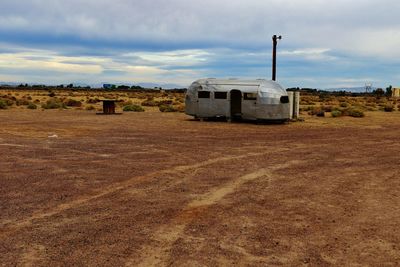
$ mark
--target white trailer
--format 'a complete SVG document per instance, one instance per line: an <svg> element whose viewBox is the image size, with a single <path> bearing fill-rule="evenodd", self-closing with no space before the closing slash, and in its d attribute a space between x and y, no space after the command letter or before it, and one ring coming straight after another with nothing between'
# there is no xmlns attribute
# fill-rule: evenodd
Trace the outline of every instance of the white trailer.
<svg viewBox="0 0 400 267"><path fill-rule="evenodd" d="M258 120L279 121L283 122L290 119L290 106L288 94L284 88L274 81L261 79L257 80L218 79L210 78L208 79L201 79L193 82L187 91L185 99L186 107L186 114L199 118L223 117L229 120L241 119L246 120Z"/></svg>

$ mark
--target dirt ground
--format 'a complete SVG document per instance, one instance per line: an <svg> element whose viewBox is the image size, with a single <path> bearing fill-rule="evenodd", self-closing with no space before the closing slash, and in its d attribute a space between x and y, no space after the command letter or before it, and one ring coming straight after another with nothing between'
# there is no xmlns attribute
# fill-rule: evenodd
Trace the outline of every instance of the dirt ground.
<svg viewBox="0 0 400 267"><path fill-rule="evenodd" d="M307 118L305 122L293 123L289 125L258 125L245 123L204 122L194 121L180 113L160 113L156 111L115 116L96 116L94 112L74 110L0 110L0 266L7 266L303 266L400 266L400 178L400 112L367 114L366 118Z"/></svg>

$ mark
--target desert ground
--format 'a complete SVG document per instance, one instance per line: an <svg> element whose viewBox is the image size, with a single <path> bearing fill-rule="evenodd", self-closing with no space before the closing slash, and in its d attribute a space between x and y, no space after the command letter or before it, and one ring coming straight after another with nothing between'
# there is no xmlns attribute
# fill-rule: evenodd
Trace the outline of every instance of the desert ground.
<svg viewBox="0 0 400 267"><path fill-rule="evenodd" d="M7 109L0 112L0 266L7 266L304 266L399 266L400 262L400 161L399 150L400 113L368 112L364 118L306 117L304 122L277 125L196 121L181 113L162 113L157 110L113 116L95 116L95 110L49 110Z"/></svg>

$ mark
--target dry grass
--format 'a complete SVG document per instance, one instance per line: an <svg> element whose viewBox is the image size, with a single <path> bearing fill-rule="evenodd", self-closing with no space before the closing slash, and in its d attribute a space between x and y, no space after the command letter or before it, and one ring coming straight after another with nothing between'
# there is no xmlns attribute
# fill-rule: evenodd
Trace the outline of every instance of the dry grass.
<svg viewBox="0 0 400 267"><path fill-rule="evenodd" d="M167 105L172 106L174 110L181 112L184 110L184 93L170 92L162 92L156 91L152 92L142 91L135 91L129 92L116 90L111 92L107 91L97 91L83 90L79 91L67 90L35 90L13 89L0 89L0 109L10 108L15 109L26 109L33 104L44 109L52 109L63 108L85 110L101 110L102 106L101 99L117 99L122 101L118 104L121 109L125 106L130 105L139 105L143 106L145 110L157 110L162 105Z"/></svg>
<svg viewBox="0 0 400 267"><path fill-rule="evenodd" d="M339 117L336 115L340 112L341 116L349 116L362 117L362 114L366 112L385 111L387 112L398 111L400 110L400 99L381 96L380 97L374 96L337 96L311 95L303 94L301 97L300 109L302 115L308 114L309 115L320 115L324 112L327 113L331 113L334 111L333 117Z"/></svg>
<svg viewBox="0 0 400 267"><path fill-rule="evenodd" d="M13 89L0 89L0 109L23 109L32 108L34 104L39 108L63 108L83 110L101 110L102 106L101 99L120 99L119 108L130 105L139 105L143 107L145 111L162 110L184 112L184 93L153 91L155 92L143 91L116 91L64 90L35 90ZM381 96L360 96L356 97L346 96L318 95L311 95L306 93L302 93L300 107L302 117L307 114L311 115L333 117L349 116L362 114L366 112L395 112L400 110L400 99ZM340 112L341 116L337 116Z"/></svg>

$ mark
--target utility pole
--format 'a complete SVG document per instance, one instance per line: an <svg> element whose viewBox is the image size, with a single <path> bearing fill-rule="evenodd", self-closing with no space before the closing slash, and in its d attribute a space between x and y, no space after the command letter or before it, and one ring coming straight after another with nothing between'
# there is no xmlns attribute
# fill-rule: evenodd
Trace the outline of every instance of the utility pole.
<svg viewBox="0 0 400 267"><path fill-rule="evenodd" d="M281 40L282 38L282 36L273 35L272 39L273 41L273 56L272 73L272 80L275 81L276 81L276 66L277 58L276 60L277 54L277 46L278 40Z"/></svg>

